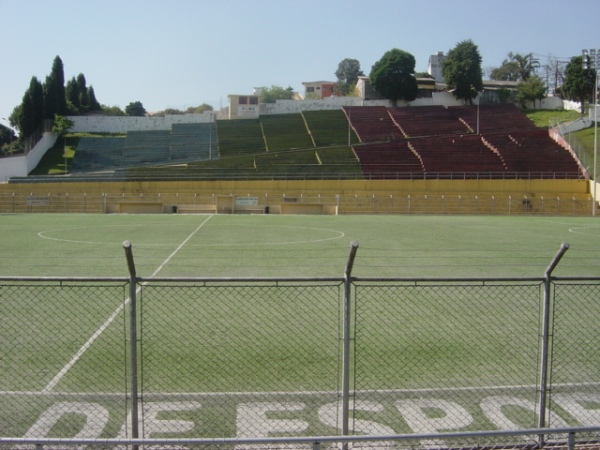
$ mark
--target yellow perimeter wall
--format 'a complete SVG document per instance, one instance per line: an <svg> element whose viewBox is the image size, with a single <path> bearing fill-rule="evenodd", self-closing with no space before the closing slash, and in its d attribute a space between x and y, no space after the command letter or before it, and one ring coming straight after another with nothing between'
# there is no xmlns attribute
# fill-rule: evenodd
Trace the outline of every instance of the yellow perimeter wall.
<svg viewBox="0 0 600 450"><path fill-rule="evenodd" d="M66 212L145 213L216 213L329 214L519 214L590 215L592 210L591 187L587 180L336 180L282 181L257 180L253 181L188 181L72 182L0 184L0 212Z"/></svg>
<svg viewBox="0 0 600 450"><path fill-rule="evenodd" d="M556 193L580 195L591 193L588 180L407 180L295 180L287 181L257 180L255 181L155 181L103 182L71 182L0 184L0 193L5 195L14 193L39 195L48 193L57 194L63 193L96 195L107 194L141 194L148 195L162 193L187 193L226 195L247 195L248 193L256 195L293 195L337 194L341 196L394 194L398 195L415 194L449 194L453 193L526 195L531 194L552 194Z"/></svg>

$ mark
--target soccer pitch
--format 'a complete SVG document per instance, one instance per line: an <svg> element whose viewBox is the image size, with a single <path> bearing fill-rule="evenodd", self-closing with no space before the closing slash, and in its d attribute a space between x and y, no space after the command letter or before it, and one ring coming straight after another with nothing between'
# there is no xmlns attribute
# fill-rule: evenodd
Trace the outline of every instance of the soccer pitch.
<svg viewBox="0 0 600 450"><path fill-rule="evenodd" d="M455 216L386 216L158 215L7 214L0 216L2 236L1 245L0 276L128 276L122 241L131 241L139 277L247 277L342 276L351 242L357 241L359 246L353 275L361 277L466 277L541 276L563 242L568 242L571 246L554 275L596 276L600 274L600 255L596 250L600 241L600 227L595 218Z"/></svg>
<svg viewBox="0 0 600 450"><path fill-rule="evenodd" d="M215 282L189 287L181 280L152 282L152 278L179 277L249 278L342 277L352 241L359 242L353 273L356 278L356 335L353 388L357 390L353 428L356 433L383 434L487 429L530 425L537 394L540 280L505 286L471 284L369 285L367 278L540 278L564 241L571 246L553 274L559 276L595 277L600 273L599 226L593 218L451 216L100 215L1 215L2 230L0 272L1 276L72 277L128 277L123 241L131 241L138 276L149 281L141 289L140 330L141 380L145 437L248 437L258 435L337 434L339 422L341 282ZM126 436L129 405L125 394L127 375L127 283L99 282L92 285L71 281L57 283L50 280L29 289L25 283L10 281L0 286L2 361L0 365L0 436L99 437ZM556 368L569 365L559 359L563 353L574 359L575 371L555 377L556 408L563 413L552 416L552 425L587 424L577 400L585 393L587 402L600 403L598 368L600 343L595 329L600 312L594 294L577 297L565 322L557 322Z"/></svg>

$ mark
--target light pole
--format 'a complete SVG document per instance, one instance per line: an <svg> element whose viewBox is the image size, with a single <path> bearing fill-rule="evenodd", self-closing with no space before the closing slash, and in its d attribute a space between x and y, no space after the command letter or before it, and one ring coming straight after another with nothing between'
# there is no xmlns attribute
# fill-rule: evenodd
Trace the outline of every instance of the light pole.
<svg viewBox="0 0 600 450"><path fill-rule="evenodd" d="M593 202L592 215L595 216L597 208L596 186L597 170L597 146L598 142L597 137L597 111L598 81L598 69L600 69L599 59L600 57L600 50L592 49L589 50L586 49L582 50L583 69L593 69L595 72L595 81L593 97L594 111L594 146L593 169Z"/></svg>
<svg viewBox="0 0 600 450"><path fill-rule="evenodd" d="M484 90L478 92L477 101L477 122L476 128L477 126L476 134L479 135L480 133L480 109L481 99L484 93Z"/></svg>
<svg viewBox="0 0 600 450"><path fill-rule="evenodd" d="M209 160L212 161L212 137L213 117L213 113L212 110L209 114Z"/></svg>

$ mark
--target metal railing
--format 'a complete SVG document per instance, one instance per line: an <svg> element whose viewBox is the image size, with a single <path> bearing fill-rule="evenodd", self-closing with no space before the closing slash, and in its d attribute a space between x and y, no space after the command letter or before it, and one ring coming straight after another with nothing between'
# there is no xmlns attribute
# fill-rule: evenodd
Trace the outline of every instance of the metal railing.
<svg viewBox="0 0 600 450"><path fill-rule="evenodd" d="M141 170L137 173L133 171L127 172L125 170L63 175L43 175L20 177L11 177L9 182L15 184L21 183L86 182L145 181L227 181L296 180L461 180L534 180L541 179L548 180L585 179L584 173L573 171L513 171L491 172L487 171L455 172L410 172L389 170L373 172L346 172L342 170L337 173L316 173L312 174L282 173L263 174L249 173L244 174L238 170L214 170L214 173L189 170L185 171L161 171L148 168L153 172L145 172Z"/></svg>
<svg viewBox="0 0 600 450"><path fill-rule="evenodd" d="M168 448L180 448L184 446L198 446L220 448L250 448L254 449L265 448L271 449L300 448L319 450L324 447L331 448L335 444L342 448L348 447L351 443L357 448L449 448L421 444L441 439L454 444L454 449L501 448L540 449L540 433L552 438L542 443L548 448L561 448L573 450L578 446L587 446L595 449L600 442L598 438L600 426L594 427L575 427L571 428L535 429L450 433L398 435L340 436L321 436L264 438L178 439L67 439L49 438L45 439L7 438L0 437L0 445L13 445L15 449L20 445L34 446L40 450L46 446L51 447L71 448L75 446L107 446L119 448L126 446L136 447L141 446ZM495 446L494 442L506 441L508 436L515 444Z"/></svg>

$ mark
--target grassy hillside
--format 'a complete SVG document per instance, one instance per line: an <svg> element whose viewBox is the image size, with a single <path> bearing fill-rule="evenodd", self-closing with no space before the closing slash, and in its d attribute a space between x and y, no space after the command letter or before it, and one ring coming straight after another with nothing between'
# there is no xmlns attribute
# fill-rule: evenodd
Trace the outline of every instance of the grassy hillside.
<svg viewBox="0 0 600 450"><path fill-rule="evenodd" d="M525 112L526 116L539 128L545 128L550 126L551 122L569 122L578 119L582 116L578 111L568 110L529 110Z"/></svg>

